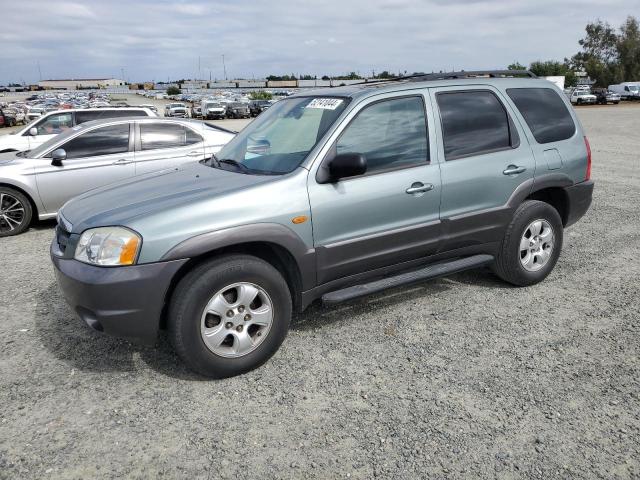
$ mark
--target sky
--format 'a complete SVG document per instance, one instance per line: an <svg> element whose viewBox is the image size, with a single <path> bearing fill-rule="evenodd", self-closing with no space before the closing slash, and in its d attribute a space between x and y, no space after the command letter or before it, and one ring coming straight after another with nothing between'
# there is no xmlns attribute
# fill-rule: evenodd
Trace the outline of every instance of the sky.
<svg viewBox="0 0 640 480"><path fill-rule="evenodd" d="M384 70L396 72L468 70L504 68L515 61L528 65L531 61L552 59L561 60L576 53L587 23L600 18L618 27L628 15L640 16L640 0L252 0L173 0L93 0L71 1L45 0L0 0L0 83L35 83L40 79L63 78L123 78L128 81L163 81L185 78L224 79L223 54L228 78L262 78L270 74L336 75L355 71L364 76Z"/></svg>

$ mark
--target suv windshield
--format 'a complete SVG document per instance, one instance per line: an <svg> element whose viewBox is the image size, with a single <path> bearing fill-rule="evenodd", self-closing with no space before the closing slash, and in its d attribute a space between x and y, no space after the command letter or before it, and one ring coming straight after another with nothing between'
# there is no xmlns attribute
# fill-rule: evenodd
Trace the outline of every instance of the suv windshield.
<svg viewBox="0 0 640 480"><path fill-rule="evenodd" d="M237 166L236 170L244 173L267 174L286 174L297 168L344 110L350 99L333 97L293 97L276 103L257 118L221 149L217 156L224 166L214 161L210 165L225 168L230 165Z"/></svg>

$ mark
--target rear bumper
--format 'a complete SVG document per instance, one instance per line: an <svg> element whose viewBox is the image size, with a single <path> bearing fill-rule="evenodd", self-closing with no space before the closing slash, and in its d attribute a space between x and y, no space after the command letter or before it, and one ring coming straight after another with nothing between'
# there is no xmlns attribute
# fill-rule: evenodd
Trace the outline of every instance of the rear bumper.
<svg viewBox="0 0 640 480"><path fill-rule="evenodd" d="M565 187L568 199L567 217L565 223L565 228L575 223L582 218L589 208L592 201L592 195L594 187L594 182L590 180L567 187Z"/></svg>
<svg viewBox="0 0 640 480"><path fill-rule="evenodd" d="M181 260L124 267L113 267L109 268L92 266L72 259L61 258L54 253L57 246L53 245L51 255L58 283L69 305L88 326L98 331L148 344L154 343L156 338L166 294L174 275L187 260Z"/></svg>

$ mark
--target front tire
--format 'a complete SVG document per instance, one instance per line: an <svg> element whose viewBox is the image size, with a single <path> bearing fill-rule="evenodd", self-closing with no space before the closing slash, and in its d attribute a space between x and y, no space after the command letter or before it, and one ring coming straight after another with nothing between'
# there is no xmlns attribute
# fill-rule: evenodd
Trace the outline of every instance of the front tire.
<svg viewBox="0 0 640 480"><path fill-rule="evenodd" d="M5 237L20 234L27 230L31 222L33 214L32 206L29 200L25 195L18 191L7 187L0 187L0 237Z"/></svg>
<svg viewBox="0 0 640 480"><path fill-rule="evenodd" d="M526 286L533 285L542 281L550 274L558 260L562 246L563 238L563 225L558 211L550 205L544 202L533 200L524 201L516 210L513 218L506 231L500 249L493 267L494 272L505 281L518 286Z"/></svg>
<svg viewBox="0 0 640 480"><path fill-rule="evenodd" d="M178 284L172 296L169 308L168 323L170 339L177 353L190 368L205 376L213 378L226 378L247 372L263 364L276 352L286 337L291 318L292 307L290 291L282 275L270 264L258 258L247 255L229 255L204 262L187 274Z"/></svg>

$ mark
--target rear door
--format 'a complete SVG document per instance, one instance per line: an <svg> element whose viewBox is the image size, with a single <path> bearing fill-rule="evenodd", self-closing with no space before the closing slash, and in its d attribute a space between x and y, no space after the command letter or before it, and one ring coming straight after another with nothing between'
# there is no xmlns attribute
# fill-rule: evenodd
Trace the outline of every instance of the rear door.
<svg viewBox="0 0 640 480"><path fill-rule="evenodd" d="M56 212L67 200L92 189L129 178L134 175L134 167L132 145L130 141L130 123L119 123L93 129L71 139L59 147L66 151L67 157L62 166L51 165L51 151L44 158L34 159L38 191L48 213Z"/></svg>
<svg viewBox="0 0 640 480"><path fill-rule="evenodd" d="M447 250L500 241L505 227L512 215L507 202L516 189L534 176L535 162L528 142L519 123L505 105L505 99L499 91L489 86L460 87L443 87L430 89L433 103L436 107L438 138L443 139L438 146L439 157L445 160L441 163L442 181L441 217L443 224L443 249Z"/></svg>
<svg viewBox="0 0 640 480"><path fill-rule="evenodd" d="M48 115L44 118L36 121L30 127L24 134L28 141L28 148L33 149L38 146L59 134L73 127L73 112L63 112ZM35 127L37 131L37 136L30 136L30 129Z"/></svg>
<svg viewBox="0 0 640 480"><path fill-rule="evenodd" d="M137 135L135 157L136 166L134 172L138 175L173 167L186 163L199 161L205 158L204 142L202 136L193 130L179 123L165 122L137 122Z"/></svg>

